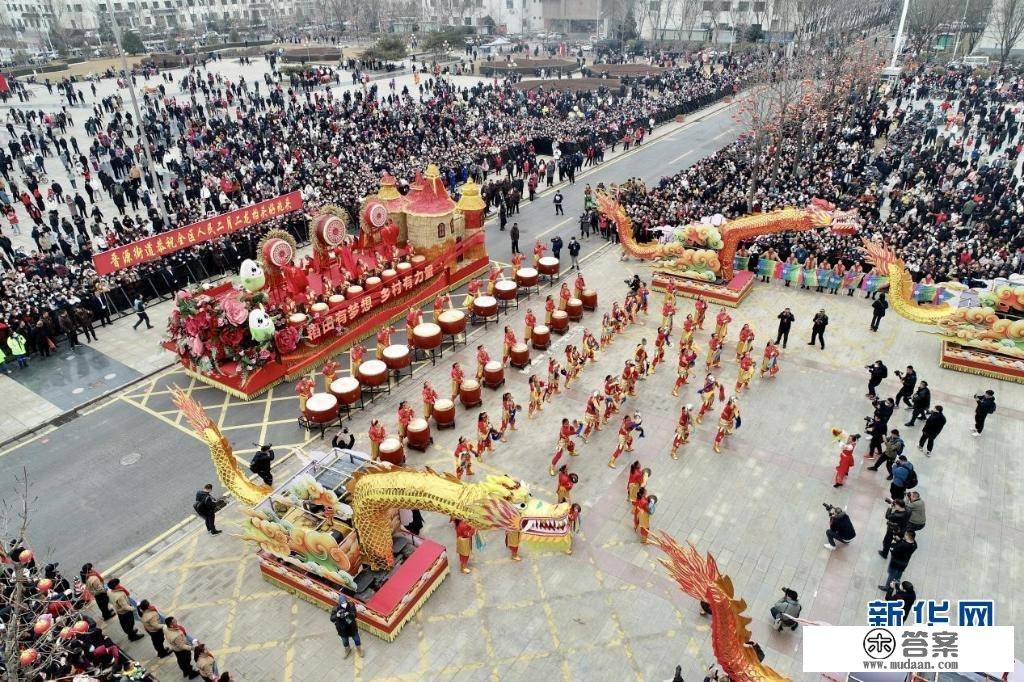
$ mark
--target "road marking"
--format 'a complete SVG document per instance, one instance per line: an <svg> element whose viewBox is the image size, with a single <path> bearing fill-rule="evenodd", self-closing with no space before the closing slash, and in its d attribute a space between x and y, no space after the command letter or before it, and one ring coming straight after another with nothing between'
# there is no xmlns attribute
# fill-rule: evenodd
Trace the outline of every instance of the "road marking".
<svg viewBox="0 0 1024 682"><path fill-rule="evenodd" d="M667 165L671 165L677 163L677 162L693 153L693 150L690 150L673 159L669 161Z"/></svg>
<svg viewBox="0 0 1024 682"><path fill-rule="evenodd" d="M539 240L540 239L555 230L569 222L578 219L571 217L569 217L551 227L544 231L536 235L535 239Z"/></svg>

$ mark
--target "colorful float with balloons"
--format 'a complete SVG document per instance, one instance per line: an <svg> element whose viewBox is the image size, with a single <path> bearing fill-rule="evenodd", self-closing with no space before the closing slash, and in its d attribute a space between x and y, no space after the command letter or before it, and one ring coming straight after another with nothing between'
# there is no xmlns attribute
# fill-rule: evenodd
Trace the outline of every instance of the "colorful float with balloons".
<svg viewBox="0 0 1024 682"><path fill-rule="evenodd" d="M257 259L242 262L238 278L217 286L179 291L169 322L164 346L176 353L187 374L243 400L252 399L279 383L311 371L421 303L458 286L484 271L489 264L483 234L483 202L452 201L435 166L431 165L411 184L409 194L399 194L394 178L384 175L379 192L363 199L357 226L351 227L347 212L329 205L309 216L310 253L302 256L292 235L282 230L270 230L259 244ZM480 196L472 181L462 188L463 198Z"/></svg>

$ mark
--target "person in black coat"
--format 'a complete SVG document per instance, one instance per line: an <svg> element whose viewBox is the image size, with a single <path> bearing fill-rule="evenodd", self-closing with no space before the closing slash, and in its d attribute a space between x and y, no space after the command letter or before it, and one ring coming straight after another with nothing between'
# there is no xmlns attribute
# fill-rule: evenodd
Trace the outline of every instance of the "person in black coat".
<svg viewBox="0 0 1024 682"><path fill-rule="evenodd" d="M775 343L778 345L781 341L782 348L786 348L788 341L788 336L792 325L796 318L787 306L777 317L779 321L777 336Z"/></svg>
<svg viewBox="0 0 1024 682"><path fill-rule="evenodd" d="M836 540L846 545L855 538L856 534L852 521L847 513L840 508L826 505L829 515L829 527L826 531L826 535L827 543L824 545L826 549L833 550L836 548Z"/></svg>
<svg viewBox="0 0 1024 682"><path fill-rule="evenodd" d="M812 318L812 335L811 340L807 345L814 345L816 339L820 341L821 350L825 348L824 334L829 321L829 319L823 308Z"/></svg>
<svg viewBox="0 0 1024 682"><path fill-rule="evenodd" d="M907 530L901 539L892 544L890 551L890 557L887 576L884 584L877 586L880 590L885 591L898 582L906 569L913 554L917 550L916 537L913 531Z"/></svg>
<svg viewBox="0 0 1024 682"><path fill-rule="evenodd" d="M935 439L943 429L947 420L943 413L943 409L941 405L937 405L927 416L919 443L919 450L923 449L927 446L927 456L931 455Z"/></svg>
<svg viewBox="0 0 1024 682"><path fill-rule="evenodd" d="M881 360L878 360L867 368L870 375L866 397L875 398L876 396L875 390L880 383L888 376L888 369Z"/></svg>
<svg viewBox="0 0 1024 682"><path fill-rule="evenodd" d="M975 420L975 425L971 435L980 436L983 431L986 420L988 416L996 411L996 404L994 396L994 391L988 389L984 394L974 395L976 401Z"/></svg>
<svg viewBox="0 0 1024 682"><path fill-rule="evenodd" d="M261 445L259 450L253 456L250 463L250 470L261 478L266 485L273 486L273 478L271 470L271 463L276 457L271 445L267 444Z"/></svg>
<svg viewBox="0 0 1024 682"><path fill-rule="evenodd" d="M361 646L361 641L357 625L357 614L355 604L343 595L339 595L337 604L330 614L330 620L334 623L337 633L342 641L345 652L345 658L351 655L350 640L354 643L357 655L364 656Z"/></svg>
<svg viewBox="0 0 1024 682"><path fill-rule="evenodd" d="M902 536L906 530L909 522L910 512L906 508L905 500L900 499L890 500L890 505L885 514L886 526L886 531L883 539L881 548L878 553L883 558L887 558L891 547L894 541Z"/></svg>
<svg viewBox="0 0 1024 682"><path fill-rule="evenodd" d="M911 615L913 605L916 601L916 592L912 583L908 581L903 581L897 584L890 584L886 590L885 601L902 601L904 614L904 624L908 623Z"/></svg>
<svg viewBox="0 0 1024 682"><path fill-rule="evenodd" d="M885 315L886 310L889 306L884 292L872 302L873 314L870 326L871 330L877 332L881 320Z"/></svg>
<svg viewBox="0 0 1024 682"><path fill-rule="evenodd" d="M898 370L895 371L895 375L901 380L901 387L894 399L897 406L902 401L907 408L912 408L911 399L914 393L918 378L915 370L912 365L907 365L905 373Z"/></svg>
<svg viewBox="0 0 1024 682"><path fill-rule="evenodd" d="M917 419L925 419L930 405L930 391L927 381L921 381L919 386L914 394L912 404L912 413L911 420L904 425L913 427Z"/></svg>
<svg viewBox="0 0 1024 682"><path fill-rule="evenodd" d="M218 530L215 525L215 516L217 509L217 501L213 496L213 484L206 484L202 490L198 491L195 496L194 510L204 521L207 531L213 535L219 534L223 531Z"/></svg>

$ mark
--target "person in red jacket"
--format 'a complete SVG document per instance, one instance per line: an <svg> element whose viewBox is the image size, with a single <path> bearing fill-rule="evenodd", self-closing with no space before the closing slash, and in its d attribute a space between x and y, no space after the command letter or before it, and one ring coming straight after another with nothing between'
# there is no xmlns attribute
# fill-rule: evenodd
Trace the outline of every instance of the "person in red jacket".
<svg viewBox="0 0 1024 682"><path fill-rule="evenodd" d="M550 464L549 471L549 475L555 476L555 467L565 451L567 450L571 456L576 456L575 444L572 438L577 433L577 427L571 423L568 418L563 418L560 426L557 443L556 450Z"/></svg>
<svg viewBox="0 0 1024 682"><path fill-rule="evenodd" d="M703 329L708 305L706 301L701 297L699 295L695 301L695 311L694 320L698 329Z"/></svg>
<svg viewBox="0 0 1024 682"><path fill-rule="evenodd" d="M513 330L510 326L505 326L502 354L502 365L507 366L510 359L512 348L517 344L517 340Z"/></svg>
<svg viewBox="0 0 1024 682"><path fill-rule="evenodd" d="M558 503L568 502L572 504L571 493L572 489L578 481L578 476L574 473L569 473L567 464L559 467L558 474L558 480L556 494Z"/></svg>
<svg viewBox="0 0 1024 682"><path fill-rule="evenodd" d="M836 467L836 474L834 478L834 487L842 487L849 472L855 464L854 453L855 448L860 436L859 434L853 434L844 444L841 450L838 464Z"/></svg>
<svg viewBox="0 0 1024 682"><path fill-rule="evenodd" d="M623 419L618 431L618 443L616 448L613 452L608 464L609 468L615 468L618 457L624 452L633 452L633 442L632 435L633 423L630 416L626 414Z"/></svg>
<svg viewBox="0 0 1024 682"><path fill-rule="evenodd" d="M413 408L409 405L407 401L401 401L399 406L397 415L399 428L398 427L399 439L404 442L407 434L408 425L410 424L415 415Z"/></svg>
<svg viewBox="0 0 1024 682"><path fill-rule="evenodd" d="M461 572L466 574L470 573L469 562L472 552L473 539L476 531L467 521L460 519L455 523L456 539L456 547L460 565Z"/></svg>
<svg viewBox="0 0 1024 682"><path fill-rule="evenodd" d="M371 458L374 460L379 460L380 445L387 437L386 429L378 419L374 419L370 424L368 436L371 443Z"/></svg>
<svg viewBox="0 0 1024 682"><path fill-rule="evenodd" d="M552 320L553 313L555 310L555 303L552 296L548 295L545 300L545 324L550 327Z"/></svg>
<svg viewBox="0 0 1024 682"><path fill-rule="evenodd" d="M453 402L458 398L460 387L465 378L465 374L459 362L454 362L450 371L451 385L451 399Z"/></svg>
<svg viewBox="0 0 1024 682"><path fill-rule="evenodd" d="M483 345L478 345L476 355L477 366L476 371L476 378L478 381L482 380L484 374L484 370L487 363L490 362L490 357Z"/></svg>
<svg viewBox="0 0 1024 682"><path fill-rule="evenodd" d="M677 376L672 393L673 396L678 397L681 387L688 382L690 370L694 365L697 358L697 354L691 347L681 346L678 359L677 370Z"/></svg>
<svg viewBox="0 0 1024 682"><path fill-rule="evenodd" d="M564 311L567 309L567 305L572 296L569 288L567 282L563 281L559 291L559 298L558 309Z"/></svg>
<svg viewBox="0 0 1024 682"><path fill-rule="evenodd" d="M687 444L693 423L692 404L685 404L681 409L669 455L674 459L678 459L678 448L682 445Z"/></svg>
<svg viewBox="0 0 1024 682"><path fill-rule="evenodd" d="M524 342L529 344L532 338L533 330L537 323L537 319L531 307L527 309L525 319Z"/></svg>
<svg viewBox="0 0 1024 682"><path fill-rule="evenodd" d="M644 485L646 477L639 460L634 460L631 464L628 474L627 483L627 501L631 504L635 503L639 489Z"/></svg>
<svg viewBox="0 0 1024 682"><path fill-rule="evenodd" d="M645 488L641 487L638 492L637 500L634 504L633 514L634 518L634 530L640 535L642 544L647 544L648 542L650 523L650 516L654 513L654 508L657 498L653 496L648 495Z"/></svg>
<svg viewBox="0 0 1024 682"><path fill-rule="evenodd" d="M574 287L575 297L579 299L583 299L583 294L586 289L586 284L582 274L578 274L574 281Z"/></svg>
<svg viewBox="0 0 1024 682"><path fill-rule="evenodd" d="M429 381L425 381L422 388L421 394L423 405L423 411L424 419L429 419L432 415L434 404L438 398L438 394Z"/></svg>
<svg viewBox="0 0 1024 682"><path fill-rule="evenodd" d="M720 449L723 442L726 437L731 434L734 428L739 425L740 419L740 411L737 398L734 396L729 398L721 411L719 425L713 444L713 448L716 453L720 453Z"/></svg>
<svg viewBox="0 0 1024 682"><path fill-rule="evenodd" d="M411 343L414 338L413 330L417 326L422 323L423 319L422 312L417 307L411 307L406 317L406 334L407 342Z"/></svg>
<svg viewBox="0 0 1024 682"><path fill-rule="evenodd" d="M595 390L588 399L585 409L585 427L581 437L584 443L587 443L589 437L592 432L600 430L601 423L605 405L605 401L600 392L601 391Z"/></svg>
<svg viewBox="0 0 1024 682"><path fill-rule="evenodd" d="M665 349L668 342L669 332L666 327L659 327L654 345L655 347L655 353L652 359L648 374L653 374L658 364L664 361Z"/></svg>

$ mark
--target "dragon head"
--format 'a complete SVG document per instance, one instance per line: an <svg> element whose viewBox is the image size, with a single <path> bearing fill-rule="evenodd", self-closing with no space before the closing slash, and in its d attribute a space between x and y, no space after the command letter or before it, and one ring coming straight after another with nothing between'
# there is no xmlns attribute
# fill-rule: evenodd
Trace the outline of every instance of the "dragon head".
<svg viewBox="0 0 1024 682"><path fill-rule="evenodd" d="M849 235L856 234L859 229L856 210L838 210L834 204L819 198L813 198L805 210L810 216L814 227L829 227L832 234Z"/></svg>
<svg viewBox="0 0 1024 682"><path fill-rule="evenodd" d="M551 504L532 497L526 485L506 475L490 475L482 482L473 485L485 495L477 505L477 513L467 520L479 529L497 529L522 532L524 541L546 543L568 542L571 527L568 520L569 504Z"/></svg>

